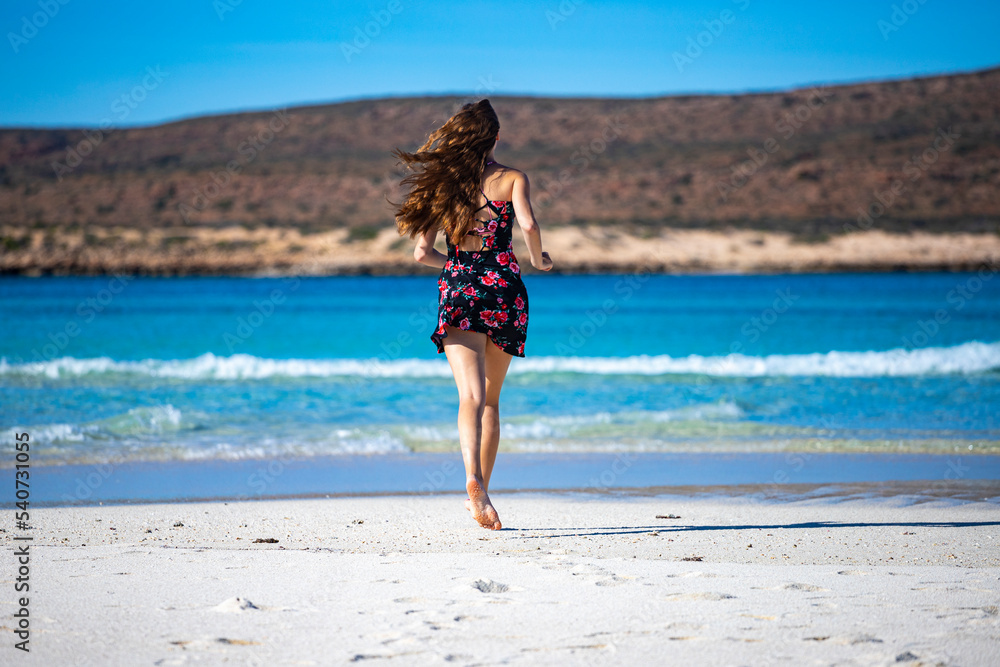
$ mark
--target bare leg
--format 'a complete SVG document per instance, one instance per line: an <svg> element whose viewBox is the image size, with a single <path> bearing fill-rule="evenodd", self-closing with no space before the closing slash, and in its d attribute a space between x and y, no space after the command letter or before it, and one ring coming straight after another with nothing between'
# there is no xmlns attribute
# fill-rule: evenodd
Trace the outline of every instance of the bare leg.
<svg viewBox="0 0 1000 667"><path fill-rule="evenodd" d="M498 449L500 437L499 404L500 393L512 356L504 352L488 340L486 347L485 370L486 380L485 387L486 397L482 420L480 455L484 490L488 491L489 484ZM466 499L466 507L471 510L471 501Z"/></svg>
<svg viewBox="0 0 1000 667"><path fill-rule="evenodd" d="M486 401L482 421L481 456L481 465L483 469L484 487L488 488L498 449L500 437L499 402L500 394L512 357L498 348L491 342L487 342L486 349L485 369L486 375Z"/></svg>
<svg viewBox="0 0 1000 667"><path fill-rule="evenodd" d="M458 427L460 444L467 475L467 487L473 516L481 526L497 530L501 528L500 520L490 501L485 488L481 455L482 421L485 406L486 386L486 350L487 338L484 334L459 330L449 326L444 341L444 349L456 381L459 397Z"/></svg>

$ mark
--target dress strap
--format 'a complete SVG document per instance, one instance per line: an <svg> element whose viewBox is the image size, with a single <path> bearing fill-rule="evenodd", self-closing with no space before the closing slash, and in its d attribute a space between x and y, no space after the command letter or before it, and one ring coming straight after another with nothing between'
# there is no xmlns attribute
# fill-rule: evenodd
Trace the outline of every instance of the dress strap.
<svg viewBox="0 0 1000 667"><path fill-rule="evenodd" d="M496 207L493 204L482 188L480 190L487 202L487 203L477 209L476 208L476 212L488 207L490 211L498 215L502 212Z"/></svg>
<svg viewBox="0 0 1000 667"><path fill-rule="evenodd" d="M486 204L476 209L476 212L488 207L490 211L498 215L500 214L500 210L493 206L492 202L481 187L480 190L486 200ZM496 162L492 160L486 162L484 166L488 166L492 164L496 164Z"/></svg>

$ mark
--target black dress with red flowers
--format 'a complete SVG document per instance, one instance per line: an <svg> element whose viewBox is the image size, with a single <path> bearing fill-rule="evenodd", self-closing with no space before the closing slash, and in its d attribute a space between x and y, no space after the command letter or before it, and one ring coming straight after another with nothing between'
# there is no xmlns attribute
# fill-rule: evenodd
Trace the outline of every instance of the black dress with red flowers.
<svg viewBox="0 0 1000 667"><path fill-rule="evenodd" d="M439 307L437 328L431 336L440 353L444 351L443 340L447 335L446 324L459 329L485 333L498 348L514 356L523 357L528 318L528 297L511 244L513 225L511 201L488 201L487 205L495 216L468 233L482 238L481 249L469 251L459 249L448 240L448 259L439 276Z"/></svg>

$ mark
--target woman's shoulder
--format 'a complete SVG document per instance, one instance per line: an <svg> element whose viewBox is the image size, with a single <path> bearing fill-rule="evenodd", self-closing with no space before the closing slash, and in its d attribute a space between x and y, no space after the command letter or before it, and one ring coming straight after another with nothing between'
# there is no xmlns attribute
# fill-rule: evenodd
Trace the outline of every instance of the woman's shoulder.
<svg viewBox="0 0 1000 667"><path fill-rule="evenodd" d="M508 182L513 183L518 181L527 179L527 175L522 171L513 167L505 165L498 165L500 168L499 173L502 180Z"/></svg>
<svg viewBox="0 0 1000 667"><path fill-rule="evenodd" d="M496 164L500 172L506 176L518 175L523 176L524 172L516 168L509 165L503 164Z"/></svg>

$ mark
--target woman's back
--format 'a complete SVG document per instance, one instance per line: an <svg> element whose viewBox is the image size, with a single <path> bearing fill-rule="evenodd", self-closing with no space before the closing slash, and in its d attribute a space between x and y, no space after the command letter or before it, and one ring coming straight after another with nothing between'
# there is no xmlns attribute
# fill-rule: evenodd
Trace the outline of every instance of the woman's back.
<svg viewBox="0 0 1000 667"><path fill-rule="evenodd" d="M515 171L491 161L486 168L481 188L480 207L475 213L476 226L468 232L456 248L460 251L481 254L495 254L501 252L509 252L513 257L512 246L512 238L514 217L512 195Z"/></svg>

